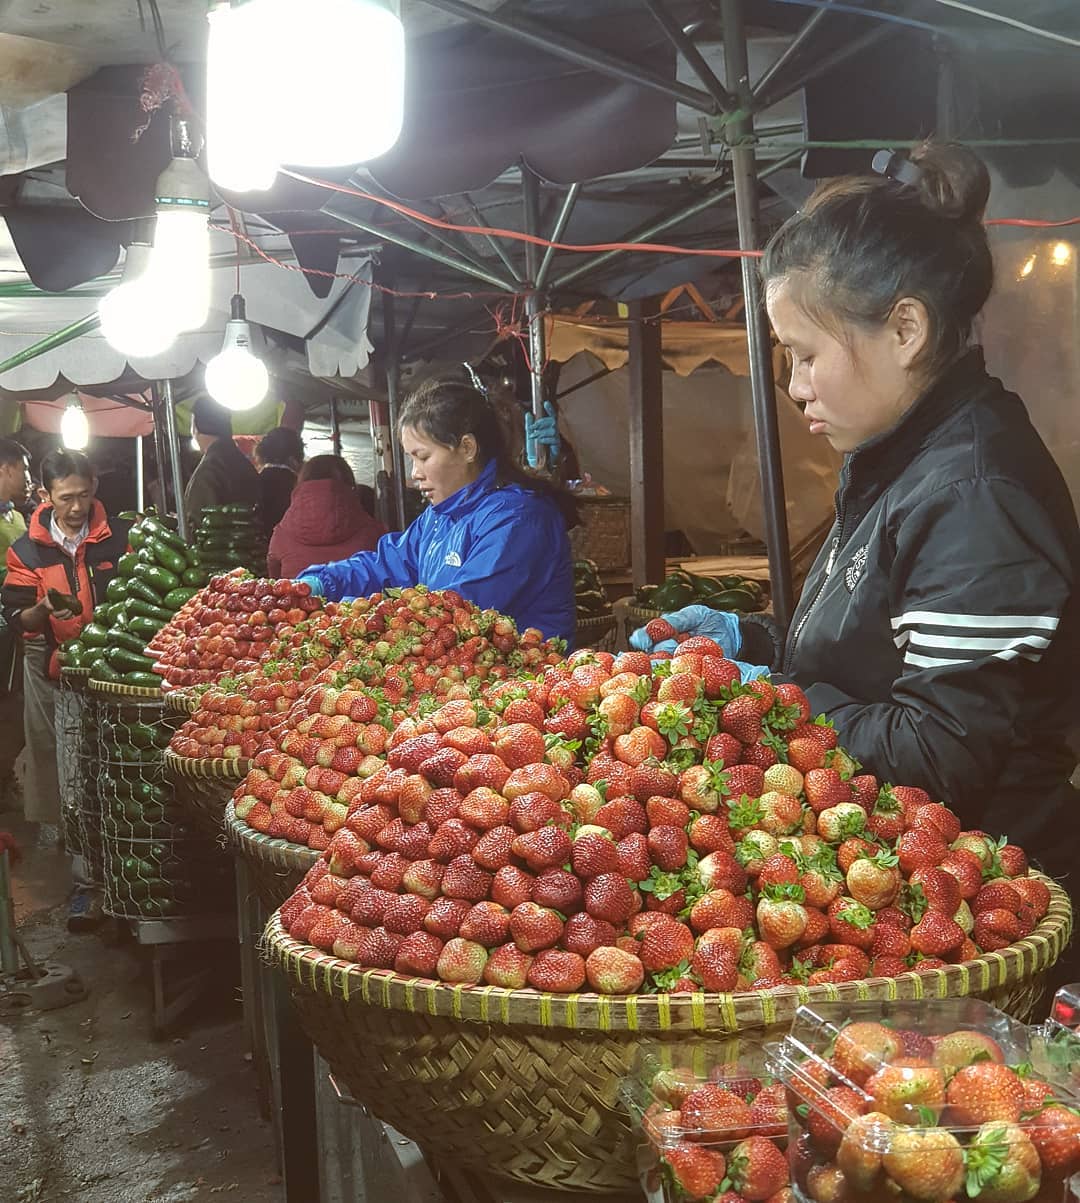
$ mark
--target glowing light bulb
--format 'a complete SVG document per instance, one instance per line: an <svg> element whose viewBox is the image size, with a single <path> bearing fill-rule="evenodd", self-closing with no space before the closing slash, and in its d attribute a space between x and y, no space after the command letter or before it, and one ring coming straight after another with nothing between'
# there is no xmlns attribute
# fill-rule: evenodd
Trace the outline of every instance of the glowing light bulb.
<svg viewBox="0 0 1080 1203"><path fill-rule="evenodd" d="M210 396L227 409L241 411L254 408L265 398L269 387L269 377L265 364L251 352L251 329L246 317L243 298L238 294L232 298L232 316L226 327L222 351L206 364L205 387Z"/></svg>
<svg viewBox="0 0 1080 1203"><path fill-rule="evenodd" d="M1063 242L1058 242L1053 247L1051 253L1051 260L1054 266L1065 266L1071 261L1073 250L1070 244Z"/></svg>
<svg viewBox="0 0 1080 1203"><path fill-rule="evenodd" d="M272 132L272 122L253 99L261 96L268 72L265 46L261 44L261 32L267 27L259 11L264 7L260 0L251 0L249 4L233 7L227 3L217 5L208 12L209 34L207 53L207 159L209 175L220 187L239 192L268 190L275 180L279 162L269 142Z"/></svg>
<svg viewBox="0 0 1080 1203"><path fill-rule="evenodd" d="M1034 270L1037 260L1037 256L1032 253L1025 261L1020 270L1018 278L1026 278L1031 275Z"/></svg>
<svg viewBox="0 0 1080 1203"><path fill-rule="evenodd" d="M211 294L209 215L209 182L194 157L196 150L189 135L186 122L174 120L174 157L158 179L156 187L156 220L154 242L146 275L148 282L156 293L156 306L164 321L178 331L199 329L205 322L209 313Z"/></svg>
<svg viewBox="0 0 1080 1203"><path fill-rule="evenodd" d="M102 298L99 307L102 332L111 346L127 356L134 358L148 358L164 352L175 340L178 331L158 312L157 293L146 277L151 249L147 244L133 243L128 247L120 283Z"/></svg>
<svg viewBox="0 0 1080 1203"><path fill-rule="evenodd" d="M61 419L61 439L63 444L67 449L81 451L85 449L89 441L90 432L88 419L81 405L77 400L67 406Z"/></svg>

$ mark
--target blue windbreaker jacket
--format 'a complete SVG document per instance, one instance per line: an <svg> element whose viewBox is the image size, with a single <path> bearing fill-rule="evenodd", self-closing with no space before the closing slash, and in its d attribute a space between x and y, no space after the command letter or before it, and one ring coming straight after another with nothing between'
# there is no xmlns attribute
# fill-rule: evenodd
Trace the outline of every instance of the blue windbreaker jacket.
<svg viewBox="0 0 1080 1203"><path fill-rule="evenodd" d="M383 535L374 551L362 552L340 562L313 566L305 571L304 577L317 577L328 601L368 595L389 586L425 585L433 589L452 589L482 608L493 608L512 617L520 630L535 626L547 637L560 637L574 645L575 609L571 550L563 516L552 500L514 484L496 485L496 464L492 460L472 484L423 512L405 531Z"/></svg>

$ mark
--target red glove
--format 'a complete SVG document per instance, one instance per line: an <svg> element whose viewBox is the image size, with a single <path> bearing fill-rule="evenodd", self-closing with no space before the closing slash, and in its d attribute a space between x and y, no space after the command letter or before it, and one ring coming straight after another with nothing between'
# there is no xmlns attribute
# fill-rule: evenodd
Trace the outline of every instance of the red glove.
<svg viewBox="0 0 1080 1203"><path fill-rule="evenodd" d="M14 863L19 861L21 857L21 850L19 845L12 834L8 832L0 830L0 854L6 849L10 852L10 860Z"/></svg>

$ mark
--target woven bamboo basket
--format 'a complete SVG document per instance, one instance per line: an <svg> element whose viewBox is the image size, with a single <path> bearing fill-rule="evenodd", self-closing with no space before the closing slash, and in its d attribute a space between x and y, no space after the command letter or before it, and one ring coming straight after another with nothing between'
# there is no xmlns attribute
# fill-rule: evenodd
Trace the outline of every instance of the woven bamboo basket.
<svg viewBox="0 0 1080 1203"><path fill-rule="evenodd" d="M550 995L488 987L458 987L357 967L290 939L273 916L263 942L268 959L288 974L304 1028L354 1098L437 1156L491 1173L551 1189L599 1192L626 1189L636 1182L630 1125L618 1102L618 1088L642 1045L707 1033L711 1042L774 1039L786 1034L796 1008L803 1003L871 999L935 999L964 996L980 997L1023 1020L1029 1018L1041 994L1045 974L1067 944L1072 918L1068 896L1048 879L1053 898L1048 914L1033 935L1002 951L944 969L840 984L732 994L686 994L607 997L594 994Z"/></svg>
<svg viewBox="0 0 1080 1203"><path fill-rule="evenodd" d="M87 668L73 667L61 667L60 672L61 678L67 687L77 690L85 689L88 685L91 670Z"/></svg>
<svg viewBox="0 0 1080 1203"><path fill-rule="evenodd" d="M580 618L576 620L575 642L577 649L588 648L605 651L614 651L617 631L617 621L613 615L599 615L588 618Z"/></svg>
<svg viewBox="0 0 1080 1203"><path fill-rule="evenodd" d="M107 696L152 701L162 701L162 694L160 688L152 689L136 686L128 685L121 682L111 682L89 679L88 687L93 693Z"/></svg>
<svg viewBox="0 0 1080 1203"><path fill-rule="evenodd" d="M187 716L192 714L198 707L198 698L181 690L174 690L164 694L163 698L166 711L170 713Z"/></svg>
<svg viewBox="0 0 1080 1203"><path fill-rule="evenodd" d="M630 503L627 499L611 497L576 499L581 523L569 533L573 559L588 559L594 561L601 571L619 571L630 565Z"/></svg>
<svg viewBox="0 0 1080 1203"><path fill-rule="evenodd" d="M322 854L315 850L257 832L236 817L231 800L225 810L224 826L228 846L245 859L256 891L267 911L276 911L296 889L309 869Z"/></svg>
<svg viewBox="0 0 1080 1203"><path fill-rule="evenodd" d="M238 783L247 775L249 764L248 760L232 759L195 759L178 756L167 750L163 753L163 763L166 774L173 783L178 801L186 808L198 832L216 840L222 835L226 808Z"/></svg>

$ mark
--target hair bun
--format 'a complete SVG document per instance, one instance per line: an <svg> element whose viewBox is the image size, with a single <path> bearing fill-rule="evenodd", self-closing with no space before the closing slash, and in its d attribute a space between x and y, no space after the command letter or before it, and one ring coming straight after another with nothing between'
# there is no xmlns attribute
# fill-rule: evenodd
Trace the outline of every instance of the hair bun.
<svg viewBox="0 0 1080 1203"><path fill-rule="evenodd" d="M981 221L988 201L991 183L987 168L980 158L968 148L954 143L942 143L928 140L915 147L909 159L921 169L921 175L917 187L923 204L930 210L943 216L964 223Z"/></svg>

